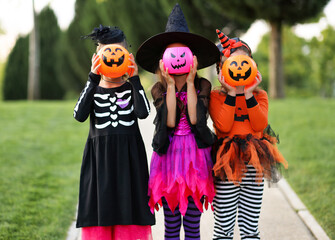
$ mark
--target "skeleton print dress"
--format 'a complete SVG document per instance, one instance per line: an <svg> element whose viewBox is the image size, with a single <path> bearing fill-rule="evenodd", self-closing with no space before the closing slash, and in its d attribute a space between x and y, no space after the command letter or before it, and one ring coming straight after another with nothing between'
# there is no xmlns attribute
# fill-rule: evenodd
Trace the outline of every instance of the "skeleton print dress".
<svg viewBox="0 0 335 240"><path fill-rule="evenodd" d="M148 101L138 76L134 76L121 86L114 88L105 88L98 86L101 76L90 73L87 83L79 98L74 110L74 118L83 123L90 115L90 129L83 156L80 179L79 201L77 223L77 227L124 225L153 225L155 220L148 207L148 168L145 147L139 130L137 118L143 119L147 117L150 111Z"/></svg>

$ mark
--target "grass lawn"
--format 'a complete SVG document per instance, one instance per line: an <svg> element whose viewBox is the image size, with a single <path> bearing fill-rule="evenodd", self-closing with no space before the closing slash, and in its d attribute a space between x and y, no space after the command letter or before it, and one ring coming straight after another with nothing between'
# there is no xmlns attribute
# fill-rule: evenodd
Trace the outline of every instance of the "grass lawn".
<svg viewBox="0 0 335 240"><path fill-rule="evenodd" d="M280 141L279 148L289 163L289 170L284 173L286 179L310 211L327 233L330 239L335 239L335 209L334 205L335 199L335 106L335 100L326 100L315 98L309 99L291 99L271 101L269 111L269 122L274 130L280 135Z"/></svg>
<svg viewBox="0 0 335 240"><path fill-rule="evenodd" d="M76 122L72 116L72 112L75 102L41 102L37 103L25 102L0 102L0 124L1 128L0 145L0 239L43 239L54 240L65 239L67 230L74 218L78 195L78 184L82 153L87 135L88 125Z"/></svg>
<svg viewBox="0 0 335 240"><path fill-rule="evenodd" d="M82 154L88 131L88 122L82 124L73 120L72 113L75 101L67 102L0 102L0 124L1 128L0 143L0 239L43 239L54 240L65 239L66 233L74 216L77 202L80 167ZM325 230L331 239L335 239L335 209L333 204L335 197L335 122L334 118L335 100L316 99L292 99L271 101L269 121L273 129L280 134L280 141L279 148L289 163L289 169L285 174L286 178L308 208Z"/></svg>

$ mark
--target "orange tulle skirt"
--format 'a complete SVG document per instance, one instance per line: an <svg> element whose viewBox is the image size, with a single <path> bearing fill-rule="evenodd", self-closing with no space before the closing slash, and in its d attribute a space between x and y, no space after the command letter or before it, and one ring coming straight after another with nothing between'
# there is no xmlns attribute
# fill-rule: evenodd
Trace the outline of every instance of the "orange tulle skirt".
<svg viewBox="0 0 335 240"><path fill-rule="evenodd" d="M214 175L222 180L227 180L238 184L241 182L244 175L247 171L247 165L252 165L256 170L257 174L262 174L267 179L273 182L277 182L280 177L279 170L282 164L286 169L289 165L276 146L277 138L266 134L262 138L258 138L250 134L246 135L236 135L232 138L229 137L221 138L216 145L213 150L215 154L214 160L216 160L213 169Z"/></svg>

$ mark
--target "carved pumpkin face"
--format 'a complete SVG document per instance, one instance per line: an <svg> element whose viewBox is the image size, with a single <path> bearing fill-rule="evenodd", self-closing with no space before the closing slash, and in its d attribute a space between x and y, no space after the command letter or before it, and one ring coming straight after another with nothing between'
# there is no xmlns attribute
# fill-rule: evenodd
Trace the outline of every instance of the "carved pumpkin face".
<svg viewBox="0 0 335 240"><path fill-rule="evenodd" d="M106 76L111 78L115 78L123 76L125 73L129 71L128 65L129 66L131 65L131 61L129 59L129 53L125 48L120 45L116 44L109 44L100 49L99 53L101 66L100 65L99 72L102 74Z"/></svg>
<svg viewBox="0 0 335 240"><path fill-rule="evenodd" d="M227 83L233 86L244 86L252 84L257 74L257 66L253 59L248 56L244 55L235 55L237 56L232 56L227 59L224 63L222 67L222 74L225 79Z"/></svg>
<svg viewBox="0 0 335 240"><path fill-rule="evenodd" d="M191 51L188 47L184 46L180 47L176 47L167 47L163 55L163 59L164 67L168 69L168 73L171 74L184 74L190 72L190 66L193 65L193 55Z"/></svg>

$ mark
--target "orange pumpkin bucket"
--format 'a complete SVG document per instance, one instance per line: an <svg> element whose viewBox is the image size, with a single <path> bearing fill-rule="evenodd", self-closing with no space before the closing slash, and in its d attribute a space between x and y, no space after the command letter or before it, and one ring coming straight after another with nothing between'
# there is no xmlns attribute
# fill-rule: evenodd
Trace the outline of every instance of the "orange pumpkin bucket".
<svg viewBox="0 0 335 240"><path fill-rule="evenodd" d="M226 82L232 86L244 86L252 84L257 74L257 66L254 60L251 58L245 55L235 55L237 56L232 56L227 59L224 63L221 70L224 78Z"/></svg>
<svg viewBox="0 0 335 240"><path fill-rule="evenodd" d="M129 53L125 48L120 45L116 44L110 44L105 46L101 49L100 50L98 54L100 58L100 61L101 65L99 69L99 72L105 76L111 78L117 78L122 76L126 73L130 74L129 66L133 63L129 60Z"/></svg>

